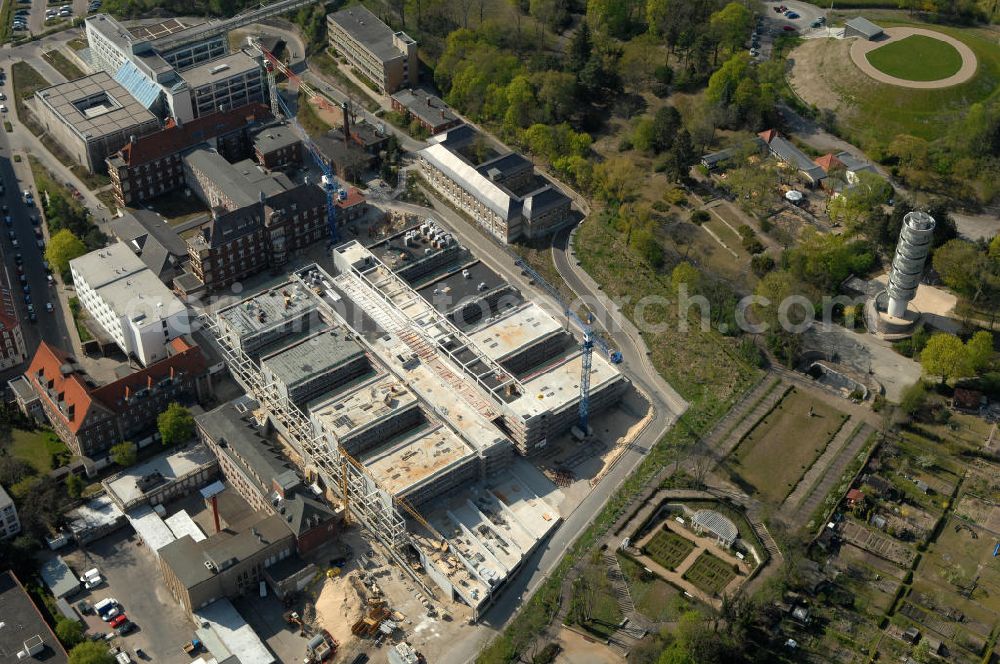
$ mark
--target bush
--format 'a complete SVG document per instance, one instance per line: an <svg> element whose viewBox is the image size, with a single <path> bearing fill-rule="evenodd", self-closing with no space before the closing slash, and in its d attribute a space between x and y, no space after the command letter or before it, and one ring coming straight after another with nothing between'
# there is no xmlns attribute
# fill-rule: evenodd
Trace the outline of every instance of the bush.
<svg viewBox="0 0 1000 664"><path fill-rule="evenodd" d="M699 226L707 222L711 219L710 215L707 211L703 210L695 210L690 217L690 221L695 224Z"/></svg>

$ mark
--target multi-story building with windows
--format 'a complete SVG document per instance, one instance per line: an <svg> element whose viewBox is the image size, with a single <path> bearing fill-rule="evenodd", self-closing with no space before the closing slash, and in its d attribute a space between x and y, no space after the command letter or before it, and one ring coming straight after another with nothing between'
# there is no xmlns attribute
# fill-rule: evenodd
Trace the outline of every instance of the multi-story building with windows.
<svg viewBox="0 0 1000 664"><path fill-rule="evenodd" d="M8 539L20 533L21 527L16 507L13 501L5 489L0 485L0 539Z"/></svg>
<svg viewBox="0 0 1000 664"><path fill-rule="evenodd" d="M171 119L161 131L131 140L118 152L108 158L107 163L116 201L121 206L130 206L185 186L185 176L181 156L184 151L203 143L211 147L231 161L243 159L251 155L250 133L262 122L271 120L271 112L262 104L251 104L242 107L206 115L187 123L179 124Z"/></svg>
<svg viewBox="0 0 1000 664"><path fill-rule="evenodd" d="M27 358L27 354L20 323L13 311L7 310L13 308L6 305L0 306L0 370L10 369L24 362Z"/></svg>
<svg viewBox="0 0 1000 664"><path fill-rule="evenodd" d="M125 243L119 242L106 248L97 250L72 260L70 267L77 296L92 318L117 344L125 354L147 366L168 357L167 345L173 339L189 331L188 309L132 251Z"/></svg>
<svg viewBox="0 0 1000 664"><path fill-rule="evenodd" d="M193 151L183 157L187 182L191 188L213 211L213 219L197 234L187 239L191 273L210 290L217 290L269 267L277 267L287 263L290 254L319 240L327 234L326 193L316 184L293 185L283 174L266 174L249 160L230 165L218 152L202 149Z"/></svg>
<svg viewBox="0 0 1000 664"><path fill-rule="evenodd" d="M130 140L159 130L160 124L157 118L106 72L100 71L88 76L45 88L36 92L34 97L39 118L48 133L79 163L91 172L101 172L107 168L106 158L119 150Z"/></svg>
<svg viewBox="0 0 1000 664"><path fill-rule="evenodd" d="M480 139L478 134L465 124L429 138L430 145L417 153L422 173L438 192L473 218L487 233L506 243L522 237L535 238L550 234L571 220L571 201L565 194L535 173L531 162L517 153L507 153L480 163L473 163L473 142Z"/></svg>
<svg viewBox="0 0 1000 664"><path fill-rule="evenodd" d="M351 65L372 82L385 94L391 94L402 88L416 86L419 76L419 63L417 53L417 43L404 32L394 31L362 5L352 5L327 16L328 37L330 46L346 58Z"/></svg>
<svg viewBox="0 0 1000 664"><path fill-rule="evenodd" d="M211 387L205 378L206 360L198 347L181 336L169 342L169 357L103 386L98 385L71 355L42 341L24 376L39 398L43 409L54 430L75 454L90 457L101 456L112 446L125 440L133 440L154 426L158 415L172 402L189 402L209 397Z"/></svg>
<svg viewBox="0 0 1000 664"><path fill-rule="evenodd" d="M265 101L265 86L262 66L258 60L243 50L220 58L208 61L181 72L180 76L187 84L190 90L192 107L195 118L214 113Z"/></svg>

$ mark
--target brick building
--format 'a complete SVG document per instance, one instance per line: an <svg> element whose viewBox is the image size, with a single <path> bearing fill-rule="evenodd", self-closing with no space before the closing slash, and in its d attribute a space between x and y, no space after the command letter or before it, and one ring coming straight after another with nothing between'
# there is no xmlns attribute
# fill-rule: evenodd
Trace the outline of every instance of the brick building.
<svg viewBox="0 0 1000 664"><path fill-rule="evenodd" d="M249 135L254 126L271 119L270 110L265 106L255 103L237 109L210 114L179 125L171 119L162 130L129 141L121 150L107 158L108 171L118 206L130 206L185 186L185 178L180 153L205 142L232 161L250 156L252 146Z"/></svg>
<svg viewBox="0 0 1000 664"><path fill-rule="evenodd" d="M276 268L286 263L291 254L323 238L326 234L326 194L317 184L294 185L282 174L265 174L249 161L230 164L217 153L207 150L195 150L183 157L184 166L190 186L213 210L213 219L197 234L187 240L191 271L209 290L216 290L268 268Z"/></svg>
<svg viewBox="0 0 1000 664"><path fill-rule="evenodd" d="M188 402L208 396L210 388L204 377L206 370L206 361L199 347L181 336L170 341L168 357L139 371L102 386L97 385L71 355L42 341L24 376L39 398L46 415L56 432L75 454L89 457L102 456L108 448L125 440L131 440L155 426L157 416L172 402Z"/></svg>
<svg viewBox="0 0 1000 664"><path fill-rule="evenodd" d="M301 139L286 125L264 127L253 136L253 144L256 161L262 166L268 169L275 169L301 165L303 160L303 149Z"/></svg>
<svg viewBox="0 0 1000 664"><path fill-rule="evenodd" d="M255 510L280 517L294 536L298 554L306 554L335 536L340 527L340 516L317 498L314 492L307 488L295 471L293 465L280 456L267 432L258 427L244 405L253 405L244 397L196 418L196 426L199 437L218 457L221 470L230 486Z"/></svg>
<svg viewBox="0 0 1000 664"><path fill-rule="evenodd" d="M393 94L390 101L394 111L403 115L408 122L417 121L429 135L434 135L463 123L462 120L438 97L420 89L406 89Z"/></svg>

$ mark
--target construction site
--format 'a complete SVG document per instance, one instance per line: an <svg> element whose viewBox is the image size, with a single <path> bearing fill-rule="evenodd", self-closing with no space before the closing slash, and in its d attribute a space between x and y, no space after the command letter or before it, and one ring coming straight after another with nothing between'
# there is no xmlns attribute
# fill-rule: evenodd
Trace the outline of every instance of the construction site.
<svg viewBox="0 0 1000 664"><path fill-rule="evenodd" d="M561 484L549 468L555 451L579 461L608 451L594 440L588 418L616 405L630 386L605 347L578 341L568 320L562 323L486 267L431 220L365 246L354 239L334 248L332 272L314 264L298 269L288 280L207 315L208 325L232 373L255 405L255 416L289 452L304 477L362 531L428 606L450 607L465 622L476 622L503 586L563 518ZM392 615L370 588L353 604L364 609L352 613L354 636L372 636ZM634 417L614 430L624 432L636 421Z"/></svg>

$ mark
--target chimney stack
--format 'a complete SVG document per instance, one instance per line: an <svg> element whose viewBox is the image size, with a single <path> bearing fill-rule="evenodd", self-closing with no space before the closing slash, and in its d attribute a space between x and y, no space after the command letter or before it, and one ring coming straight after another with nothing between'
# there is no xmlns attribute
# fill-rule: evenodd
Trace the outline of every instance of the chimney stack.
<svg viewBox="0 0 1000 664"><path fill-rule="evenodd" d="M346 101L342 103L343 121L343 129L345 145L350 143L350 129L349 106Z"/></svg>
<svg viewBox="0 0 1000 664"><path fill-rule="evenodd" d="M153 380L151 375L147 375L147 388L151 390L153 386Z"/></svg>
<svg viewBox="0 0 1000 664"><path fill-rule="evenodd" d="M217 500L217 494L213 494L211 497L211 501L213 512L215 531L216 535L221 531L220 518Z"/></svg>
<svg viewBox="0 0 1000 664"><path fill-rule="evenodd" d="M175 367L171 366L170 369L169 375L172 381L175 377Z"/></svg>

